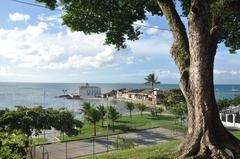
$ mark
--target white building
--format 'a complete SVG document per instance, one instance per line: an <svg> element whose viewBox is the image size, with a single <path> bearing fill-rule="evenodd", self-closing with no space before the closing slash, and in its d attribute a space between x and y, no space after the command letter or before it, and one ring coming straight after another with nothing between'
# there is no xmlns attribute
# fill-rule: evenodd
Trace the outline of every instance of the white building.
<svg viewBox="0 0 240 159"><path fill-rule="evenodd" d="M97 97L101 96L101 88L96 86L89 86L89 85L87 82L85 86L80 86L79 89L79 94L80 98L93 97Z"/></svg>
<svg viewBox="0 0 240 159"><path fill-rule="evenodd" d="M220 119L225 126L229 127L233 127L238 128L240 129L240 105L236 106L230 106L225 109L221 110L220 113Z"/></svg>
<svg viewBox="0 0 240 159"><path fill-rule="evenodd" d="M154 90L145 88L147 89L134 89L130 90L126 89L121 89L117 91L117 96L116 94L117 99L124 99L129 100L133 102L137 102L141 103L142 102L146 104L154 104L152 105L160 104L160 100L163 98L162 95L162 91L158 89L154 89Z"/></svg>

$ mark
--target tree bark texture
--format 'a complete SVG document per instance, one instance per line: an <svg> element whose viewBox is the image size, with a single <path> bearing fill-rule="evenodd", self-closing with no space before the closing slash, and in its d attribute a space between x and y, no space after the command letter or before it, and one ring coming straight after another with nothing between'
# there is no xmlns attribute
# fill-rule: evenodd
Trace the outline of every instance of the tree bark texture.
<svg viewBox="0 0 240 159"><path fill-rule="evenodd" d="M168 3L164 0L159 0L158 4L165 16L172 30L174 37L174 43L171 52L181 73L180 86L188 105L188 129L184 143L180 146L181 157L184 158L189 157L198 158L231 159L229 158L240 159L240 141L227 131L222 124L220 120L219 113L215 99L213 78L214 60L218 42L216 36L211 33L212 27L211 21L212 18L209 12L208 0L192 0L190 11L188 18L189 22L189 34L188 39L184 33L184 28L181 26L182 30L173 29L184 24L176 23L176 21L180 21L180 18L172 4ZM189 65L184 66L181 61L184 59L186 64L188 59L180 57L178 57L184 55L188 55L189 58ZM189 45L189 49L185 47ZM178 38L183 37L185 38Z"/></svg>

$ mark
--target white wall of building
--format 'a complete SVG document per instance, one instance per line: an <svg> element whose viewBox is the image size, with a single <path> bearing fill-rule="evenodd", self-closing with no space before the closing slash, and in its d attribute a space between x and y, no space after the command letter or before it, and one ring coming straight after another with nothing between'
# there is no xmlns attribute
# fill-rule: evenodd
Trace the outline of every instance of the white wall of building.
<svg viewBox="0 0 240 159"><path fill-rule="evenodd" d="M101 96L101 88L97 87L88 86L86 87L85 85L84 87L80 87L79 90L79 92L80 98L91 97L96 97Z"/></svg>

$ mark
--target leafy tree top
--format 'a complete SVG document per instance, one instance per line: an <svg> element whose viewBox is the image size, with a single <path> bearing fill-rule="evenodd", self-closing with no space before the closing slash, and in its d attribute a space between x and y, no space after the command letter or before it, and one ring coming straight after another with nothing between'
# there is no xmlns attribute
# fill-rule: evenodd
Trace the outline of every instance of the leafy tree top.
<svg viewBox="0 0 240 159"><path fill-rule="evenodd" d="M73 113L65 109L63 110L56 110L51 108L45 109L44 108L40 106L32 108L25 107L21 106L17 106L17 110L9 110L5 111L5 113L0 116L0 127L4 127L7 126L11 130L20 130L25 134L29 136L31 136L34 131L37 134L41 132L43 130L50 129L53 127L58 130L64 132L69 135L75 135L78 131L74 128L77 127L82 127L82 122L75 119Z"/></svg>
<svg viewBox="0 0 240 159"><path fill-rule="evenodd" d="M108 106L107 111L108 109L108 118L113 121L117 120L121 115L117 110L116 107L112 106Z"/></svg>
<svg viewBox="0 0 240 159"><path fill-rule="evenodd" d="M128 110L132 111L135 107L135 104L131 102L126 102L125 104L125 108Z"/></svg>
<svg viewBox="0 0 240 159"><path fill-rule="evenodd" d="M181 29L186 32L181 20L179 11L176 8L177 0L91 0L93 1L85 0L60 0L60 3L57 3L57 0L35 0L38 2L44 2L48 8L53 9L59 5L61 5L65 11L65 15L63 17L63 24L67 25L74 31L82 31L87 34L96 33L106 33L106 38L105 43L114 45L118 48L122 48L126 47L126 40L138 40L141 33L140 28L133 25L135 21L142 21L147 20L149 13L156 16L162 16L163 12L159 4L168 6L169 10L176 21ZM210 6L209 13L211 14L212 22L212 31L217 32L217 37L219 42L224 42L227 47L229 47L231 52L234 52L240 48L240 43L239 39L240 35L240 24L239 26L240 18L240 0L209 0ZM184 17L188 15L191 2L191 0L179 0ZM171 28L172 32L178 31Z"/></svg>
<svg viewBox="0 0 240 159"><path fill-rule="evenodd" d="M187 105L184 103L177 103L179 104L175 104L171 107L170 112L175 115L180 117L181 116L188 114L187 113Z"/></svg>
<svg viewBox="0 0 240 159"><path fill-rule="evenodd" d="M160 84L160 82L158 82L158 77L154 74L156 73L152 73L150 74L145 78L144 79L146 80L145 84L148 84L152 86L152 89L155 84Z"/></svg>

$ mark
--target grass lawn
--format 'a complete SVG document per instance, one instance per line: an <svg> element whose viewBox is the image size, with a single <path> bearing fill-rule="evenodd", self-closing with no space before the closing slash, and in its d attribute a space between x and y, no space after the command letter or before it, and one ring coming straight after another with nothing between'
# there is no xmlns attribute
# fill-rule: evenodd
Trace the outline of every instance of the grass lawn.
<svg viewBox="0 0 240 159"><path fill-rule="evenodd" d="M177 149L181 142L181 140L173 140L168 142L152 146L141 148L136 148L125 150L120 151L106 154L100 154L98 155L81 158L82 159L173 159L177 158L176 153L174 157L174 153ZM237 137L240 139L240 130L232 130L231 133L232 133Z"/></svg>
<svg viewBox="0 0 240 159"><path fill-rule="evenodd" d="M108 130L109 135L118 134L126 132L137 131L147 129L160 127L170 129L174 131L178 131L183 132L187 129L185 127L181 127L178 122L177 124L174 116L168 114L164 114L160 116L157 118L152 116L148 114L144 114L143 116L137 115L133 115L131 119L129 116L123 116L115 122L114 133L112 127L109 127L109 132ZM85 122L83 127L80 132L78 136L72 136L62 135L58 137L61 141L66 141L75 140L94 137L93 136L93 125L88 122ZM104 123L104 127L101 127L101 121L100 121L97 126L97 136L103 136L107 135L107 131L106 122ZM231 130L231 131L234 135L240 139L240 131L238 130Z"/></svg>
<svg viewBox="0 0 240 159"><path fill-rule="evenodd" d="M38 144L45 143L48 141L46 138L32 138L34 144Z"/></svg>
<svg viewBox="0 0 240 159"><path fill-rule="evenodd" d="M177 148L180 144L183 141L179 140L171 140L171 141L164 143L152 146L141 148L136 148L109 153L101 154L93 156L86 157L80 158L83 159L173 159L177 158L176 153L174 156L174 152L176 152ZM230 132L240 139L240 130L232 130Z"/></svg>
<svg viewBox="0 0 240 159"><path fill-rule="evenodd" d="M240 130L231 130L230 132L239 139L240 139Z"/></svg>
<svg viewBox="0 0 240 159"><path fill-rule="evenodd" d="M83 159L174 159L177 157L175 156L174 158L173 152L176 151L178 146L181 142L180 140L173 140L171 141L157 145L141 148L135 148L121 151L105 154L101 154L93 156L80 158Z"/></svg>
<svg viewBox="0 0 240 159"><path fill-rule="evenodd" d="M157 118L147 114L142 115L144 116L137 115L133 115L131 119L129 116L123 116L116 121L114 128L115 129L114 133L112 127L109 128L109 135L117 134L127 132L133 131L137 131L147 129L160 127L170 129L175 131L179 131L184 132L185 128L180 126L180 125L175 123L175 121L176 121L174 116L165 114L160 116ZM63 141L75 140L80 139L93 137L93 125L87 122L85 122L83 128L81 129L81 133L78 134L80 135L74 136L69 136L63 135L65 136L59 136L59 139ZM101 127L101 122L99 122L97 126L97 136L103 136L107 135L107 131L106 122L104 127Z"/></svg>

